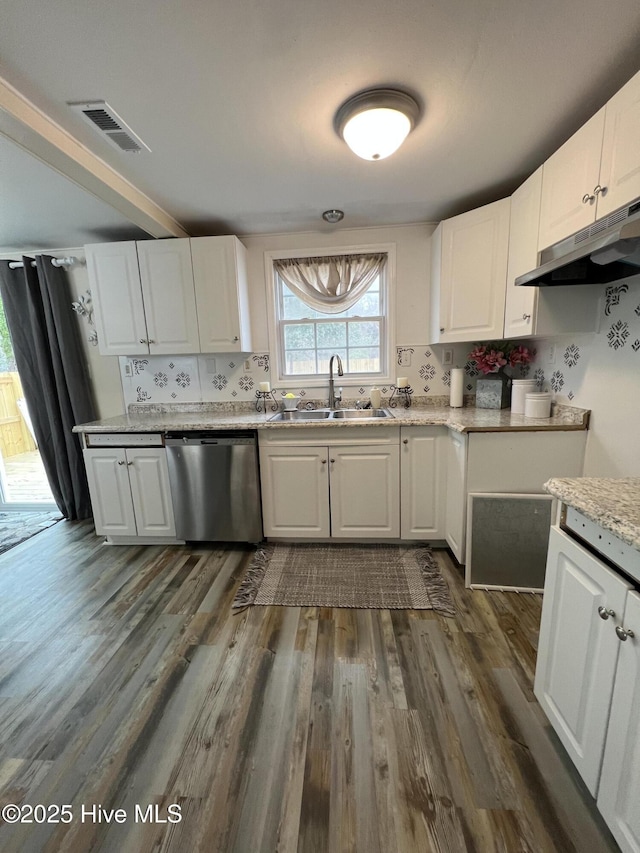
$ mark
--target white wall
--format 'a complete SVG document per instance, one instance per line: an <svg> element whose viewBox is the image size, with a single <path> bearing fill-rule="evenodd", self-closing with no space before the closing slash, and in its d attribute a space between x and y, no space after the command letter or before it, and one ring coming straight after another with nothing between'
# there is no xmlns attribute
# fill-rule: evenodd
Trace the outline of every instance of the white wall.
<svg viewBox="0 0 640 853"><path fill-rule="evenodd" d="M540 339L533 342L538 351L532 371L543 371L545 388L553 390L556 401L592 410L585 460L585 476L620 477L640 477L640 278L632 283L601 288L602 296L599 314L599 330L593 334L564 336L551 339ZM552 346L555 362L551 364Z"/></svg>

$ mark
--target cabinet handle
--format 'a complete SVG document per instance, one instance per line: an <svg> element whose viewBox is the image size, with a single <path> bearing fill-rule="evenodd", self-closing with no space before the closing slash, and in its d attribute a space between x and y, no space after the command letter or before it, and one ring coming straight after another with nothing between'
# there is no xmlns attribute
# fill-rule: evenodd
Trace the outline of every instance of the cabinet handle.
<svg viewBox="0 0 640 853"><path fill-rule="evenodd" d="M600 194L606 194L607 190L607 187L604 187L598 184L594 189L594 196L596 196Z"/></svg>
<svg viewBox="0 0 640 853"><path fill-rule="evenodd" d="M608 609L603 606L598 606L598 614L600 618L606 621L611 617L615 617L616 613L612 609Z"/></svg>
<svg viewBox="0 0 640 853"><path fill-rule="evenodd" d="M119 460L117 464L121 466L125 465L125 462L121 460Z"/></svg>
<svg viewBox="0 0 640 853"><path fill-rule="evenodd" d="M595 200L595 196L587 193L583 196L582 200L583 204L586 204L594 201Z"/></svg>
<svg viewBox="0 0 640 853"><path fill-rule="evenodd" d="M326 459L322 459L321 462L322 465L324 465L328 462L327 461Z"/></svg>
<svg viewBox="0 0 640 853"><path fill-rule="evenodd" d="M623 642L627 640L627 638L634 638L635 636L634 632L630 629L626 629L619 627L621 626L616 626L615 630L619 640L623 641Z"/></svg>
<svg viewBox="0 0 640 853"><path fill-rule="evenodd" d="M335 463L335 459L333 458L331 458L330 461L332 464Z"/></svg>
<svg viewBox="0 0 640 853"><path fill-rule="evenodd" d="M406 437L404 440L403 438L403 444L407 445L409 441Z"/></svg>
<svg viewBox="0 0 640 853"><path fill-rule="evenodd" d="M531 318L531 314L526 314L525 312L522 316L522 320L525 321L529 322Z"/></svg>

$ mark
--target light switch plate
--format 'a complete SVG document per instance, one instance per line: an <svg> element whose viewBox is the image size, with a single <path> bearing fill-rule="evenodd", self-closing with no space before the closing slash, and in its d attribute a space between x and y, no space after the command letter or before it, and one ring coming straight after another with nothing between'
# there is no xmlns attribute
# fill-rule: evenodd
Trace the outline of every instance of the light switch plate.
<svg viewBox="0 0 640 853"><path fill-rule="evenodd" d="M452 348L445 348L442 352L442 367L453 366L453 352L454 352Z"/></svg>

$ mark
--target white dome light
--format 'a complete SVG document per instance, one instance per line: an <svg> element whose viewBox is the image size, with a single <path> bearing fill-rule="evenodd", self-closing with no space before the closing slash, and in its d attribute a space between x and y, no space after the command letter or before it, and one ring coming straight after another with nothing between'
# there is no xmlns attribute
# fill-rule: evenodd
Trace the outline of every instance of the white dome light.
<svg viewBox="0 0 640 853"><path fill-rule="evenodd" d="M388 89L377 89L361 93L350 99L341 106L336 115L334 122L336 131L359 157L369 160L378 160L387 157L398 149L415 125L419 115L419 107L415 100L404 92Z"/></svg>

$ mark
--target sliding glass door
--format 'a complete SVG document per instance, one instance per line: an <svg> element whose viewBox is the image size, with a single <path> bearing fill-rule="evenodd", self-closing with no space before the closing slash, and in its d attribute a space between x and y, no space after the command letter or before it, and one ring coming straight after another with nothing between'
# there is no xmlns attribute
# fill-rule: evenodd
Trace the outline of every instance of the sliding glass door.
<svg viewBox="0 0 640 853"><path fill-rule="evenodd" d="M19 376L16 367L10 337L0 299L0 510L27 510L54 509L55 505L35 439Z"/></svg>

